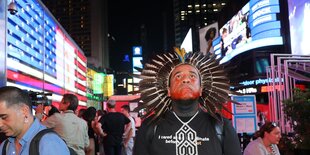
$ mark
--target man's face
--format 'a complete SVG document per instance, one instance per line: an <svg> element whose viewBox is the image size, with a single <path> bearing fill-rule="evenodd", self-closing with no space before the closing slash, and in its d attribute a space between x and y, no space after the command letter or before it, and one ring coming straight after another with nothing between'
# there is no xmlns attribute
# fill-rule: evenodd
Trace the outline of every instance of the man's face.
<svg viewBox="0 0 310 155"><path fill-rule="evenodd" d="M182 65L180 65L175 68L172 72L170 78L170 86L168 89L168 96L170 96L172 100L188 100L197 99L201 96L202 90L200 84L200 77L198 73L197 69L190 65L186 64Z"/></svg>
<svg viewBox="0 0 310 155"><path fill-rule="evenodd" d="M59 111L66 111L68 108L70 103L65 101L66 100L62 99L59 105Z"/></svg>
<svg viewBox="0 0 310 155"><path fill-rule="evenodd" d="M5 134L6 136L17 137L23 133L24 123L25 118L25 114L24 114L26 109L23 109L26 107L22 107L19 109L15 107L17 106L12 106L9 108L8 109L4 101L1 101L0 104L0 132L6 133Z"/></svg>
<svg viewBox="0 0 310 155"><path fill-rule="evenodd" d="M125 116L127 113L127 111L123 108L121 108L121 114L122 112Z"/></svg>

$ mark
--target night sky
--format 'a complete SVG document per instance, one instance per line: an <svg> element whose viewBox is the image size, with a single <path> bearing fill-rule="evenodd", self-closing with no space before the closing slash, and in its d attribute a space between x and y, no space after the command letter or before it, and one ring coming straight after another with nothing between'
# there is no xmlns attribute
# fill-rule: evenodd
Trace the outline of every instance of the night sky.
<svg viewBox="0 0 310 155"><path fill-rule="evenodd" d="M164 17L163 13L166 9L169 14L172 14L172 0L145 1L145 0L124 1L118 0L108 0L109 9L108 7L109 19L109 33L116 39L114 40L110 39L110 59L111 67L117 71L126 71L130 68L131 62L123 62L124 57L127 53L130 57L132 53L132 46L137 46L141 45L141 26L144 26L146 29L146 45L147 45L143 51L146 55L160 51L166 50L164 44L163 21ZM173 36L168 36L170 41L168 46L173 46L171 42L173 42Z"/></svg>

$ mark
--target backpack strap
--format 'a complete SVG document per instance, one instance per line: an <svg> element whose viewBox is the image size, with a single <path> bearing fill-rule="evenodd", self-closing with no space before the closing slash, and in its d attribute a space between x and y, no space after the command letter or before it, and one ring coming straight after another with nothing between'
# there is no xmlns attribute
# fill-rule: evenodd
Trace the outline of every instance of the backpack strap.
<svg viewBox="0 0 310 155"><path fill-rule="evenodd" d="M31 141L29 149L29 154L32 155L39 155L39 143L42 137L43 136L47 133L51 133L52 132L56 134L57 133L52 130L52 129L46 128L48 129L44 129L37 133Z"/></svg>
<svg viewBox="0 0 310 155"><path fill-rule="evenodd" d="M3 150L2 151L2 155L6 155L6 152L8 148L8 144L9 140L8 139L4 141Z"/></svg>
<svg viewBox="0 0 310 155"><path fill-rule="evenodd" d="M216 120L214 117L212 122L214 126L216 134L221 144L222 152L224 155L224 136L225 136L223 131L224 125L224 121L223 117L219 114L218 113L216 114L217 118Z"/></svg>

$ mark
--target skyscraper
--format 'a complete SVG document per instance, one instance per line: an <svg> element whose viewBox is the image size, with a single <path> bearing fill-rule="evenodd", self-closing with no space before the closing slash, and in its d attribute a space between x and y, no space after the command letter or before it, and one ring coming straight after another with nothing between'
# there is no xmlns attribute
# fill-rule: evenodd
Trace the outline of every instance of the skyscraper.
<svg viewBox="0 0 310 155"><path fill-rule="evenodd" d="M59 22L80 47L84 52L85 56L88 58L88 62L96 67L109 68L108 28L107 13L107 0L82 0L78 1L74 0L59 1L41 0L52 13Z"/></svg>

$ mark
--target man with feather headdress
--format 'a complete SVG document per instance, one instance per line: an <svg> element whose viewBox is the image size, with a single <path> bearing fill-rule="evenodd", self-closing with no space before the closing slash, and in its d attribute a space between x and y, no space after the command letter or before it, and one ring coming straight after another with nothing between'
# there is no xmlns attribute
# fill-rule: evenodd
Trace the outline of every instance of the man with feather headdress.
<svg viewBox="0 0 310 155"><path fill-rule="evenodd" d="M201 154L216 155L241 155L241 151L238 137L231 123L217 112L224 108L222 104L229 100L228 94L233 93L229 89L228 79L222 65L219 65L219 60L215 59L215 55L204 55L200 52L194 53L187 53L183 50L175 49L174 53L159 54L141 69L141 74L135 76L142 79L139 84L141 96L140 105L137 110L144 109L146 112L145 119L137 134L134 149L134 155L197 155Z"/></svg>

